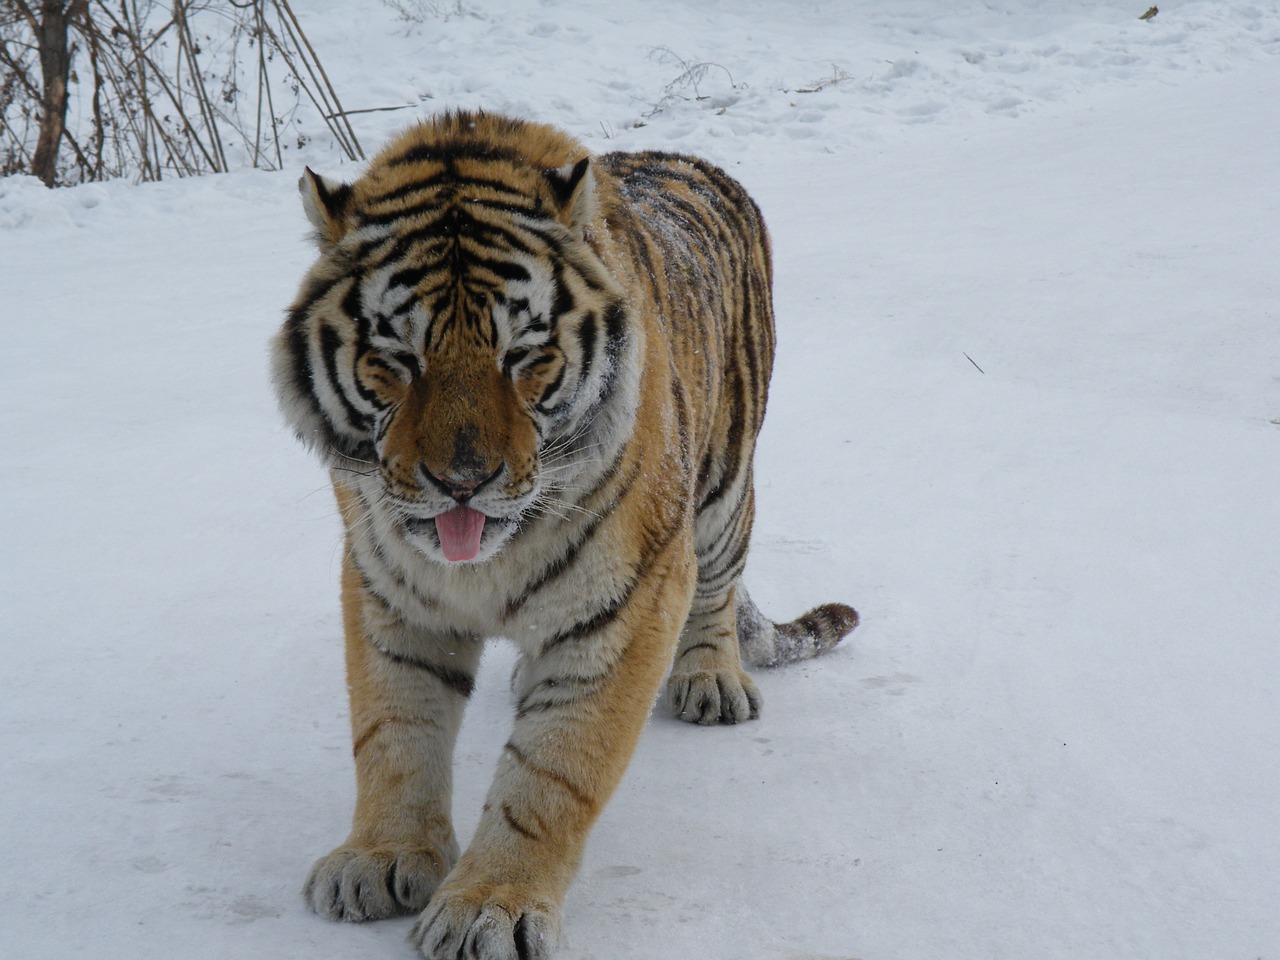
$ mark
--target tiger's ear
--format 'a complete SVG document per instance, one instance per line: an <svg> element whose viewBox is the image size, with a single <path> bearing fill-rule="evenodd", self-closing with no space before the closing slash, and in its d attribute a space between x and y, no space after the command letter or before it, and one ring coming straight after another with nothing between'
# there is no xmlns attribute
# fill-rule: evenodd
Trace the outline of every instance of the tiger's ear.
<svg viewBox="0 0 1280 960"><path fill-rule="evenodd" d="M559 208L559 218L577 237L583 235L595 212L595 186L589 155L576 162L545 171L545 176L551 187Z"/></svg>
<svg viewBox="0 0 1280 960"><path fill-rule="evenodd" d="M352 189L349 185L317 174L307 167L298 185L306 215L316 230L316 240L322 251L329 251L346 232L346 217L352 197Z"/></svg>

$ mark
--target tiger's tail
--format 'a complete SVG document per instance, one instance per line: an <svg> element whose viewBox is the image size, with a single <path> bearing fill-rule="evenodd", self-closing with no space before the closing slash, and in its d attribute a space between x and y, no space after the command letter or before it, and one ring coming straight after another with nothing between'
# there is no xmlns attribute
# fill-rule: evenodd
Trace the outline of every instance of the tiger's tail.
<svg viewBox="0 0 1280 960"><path fill-rule="evenodd" d="M744 662L755 667L773 667L814 658L832 649L859 624L859 616L853 608L837 602L819 606L790 622L776 623L761 614L740 581L735 593L735 610L740 652Z"/></svg>

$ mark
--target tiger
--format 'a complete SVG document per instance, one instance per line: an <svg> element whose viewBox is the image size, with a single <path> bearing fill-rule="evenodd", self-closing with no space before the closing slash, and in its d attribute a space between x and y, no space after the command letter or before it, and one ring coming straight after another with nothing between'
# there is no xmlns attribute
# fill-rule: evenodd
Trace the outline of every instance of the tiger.
<svg viewBox="0 0 1280 960"><path fill-rule="evenodd" d="M556 127L479 111L452 111L418 123L391 141L352 184L305 171L298 185L319 252L272 343L272 377L285 420L328 469L344 529L341 600L357 795L350 836L311 868L302 893L311 909L328 919L362 921L421 911L409 937L426 958L547 958L556 947L564 901L591 826L619 782L663 687L673 715L694 724L733 724L758 717L762 695L743 665L772 666L822 655L858 624L854 608L833 602L780 625L762 615L741 583L754 514L753 453L764 415L775 345L770 244L760 210L741 185L704 159L659 151L593 154ZM484 644L491 637L513 641L519 652L512 680L515 718L470 844L461 854L450 817L453 748Z"/></svg>

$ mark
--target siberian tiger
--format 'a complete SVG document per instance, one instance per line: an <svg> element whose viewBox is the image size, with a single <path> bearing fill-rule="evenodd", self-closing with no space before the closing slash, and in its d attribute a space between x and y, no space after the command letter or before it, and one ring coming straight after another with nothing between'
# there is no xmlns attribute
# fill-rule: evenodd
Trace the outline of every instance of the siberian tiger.
<svg viewBox="0 0 1280 960"><path fill-rule="evenodd" d="M702 159L659 153L589 155L579 143L551 127L480 113L456 112L413 127L395 140L349 186L306 172L299 185L320 251L273 345L273 378L286 419L329 467L346 532L342 593L357 799L350 838L313 866L303 892L311 908L330 919L364 920L424 909L410 937L427 957L542 958L554 945L562 901L579 862L588 830L623 774L668 668L665 699L678 718L705 725L756 718L762 699L741 661L766 666L812 657L833 647L858 621L854 609L831 603L781 626L762 617L740 583L753 516L752 462L774 354L770 250L760 212L739 184ZM474 838L461 858L450 818L452 749L486 637L513 639L521 653L513 683L516 716Z"/></svg>

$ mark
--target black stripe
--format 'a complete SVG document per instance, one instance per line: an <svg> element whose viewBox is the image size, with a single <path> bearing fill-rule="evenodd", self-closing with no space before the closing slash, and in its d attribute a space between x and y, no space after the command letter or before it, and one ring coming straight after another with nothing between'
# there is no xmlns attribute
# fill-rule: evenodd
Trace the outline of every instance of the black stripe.
<svg viewBox="0 0 1280 960"><path fill-rule="evenodd" d="M712 569L741 536L742 519L743 513L739 508L731 515L704 552L700 553L698 557L700 571Z"/></svg>
<svg viewBox="0 0 1280 960"><path fill-rule="evenodd" d="M310 347L307 332L307 323L309 318L299 311L292 314L289 320L289 331L286 343L291 362L291 386L296 397L309 399L314 411L327 422L326 417L313 390L310 360Z"/></svg>
<svg viewBox="0 0 1280 960"><path fill-rule="evenodd" d="M482 188L505 194L522 200L537 201L537 197L531 197L522 190L504 181L484 176L470 174L460 175L458 183L460 188L459 192L467 188ZM478 200L481 198L465 198L469 203L474 199Z"/></svg>
<svg viewBox="0 0 1280 960"><path fill-rule="evenodd" d="M412 291L429 274L441 266L437 263L427 261L416 265L402 267L390 276L388 280L388 287L404 287ZM414 298L410 298L408 302L412 305Z"/></svg>
<svg viewBox="0 0 1280 960"><path fill-rule="evenodd" d="M320 451L328 461L335 455L353 460L370 460L374 454L370 445L339 431L329 411L315 394L315 381L322 373L312 365L311 316L307 314L324 297L347 278L343 277L314 285L307 291L308 296L290 311L285 325L289 331L284 341L289 357L289 385L296 400L307 404L319 425L320 436L314 433L298 434L303 443ZM335 367L329 367L330 380L335 374ZM338 396L344 398L342 390L338 389ZM325 331L329 326L320 326Z"/></svg>
<svg viewBox="0 0 1280 960"><path fill-rule="evenodd" d="M740 319L738 332L740 353L745 357L747 368L747 384L751 401L752 423L758 426L760 420L758 399L761 395L761 366L755 336L760 321L751 308L755 302L753 276L751 272L745 270L740 273L742 305L743 314Z"/></svg>
<svg viewBox="0 0 1280 960"><path fill-rule="evenodd" d="M434 195L419 202L379 213L363 212L359 214L358 223L360 227L386 225L411 220L429 213L442 212L447 201L445 197ZM440 217L431 224L433 228L438 226L444 218Z"/></svg>
<svg viewBox="0 0 1280 960"><path fill-rule="evenodd" d="M603 682L609 676L610 670L595 677L580 677L567 675L546 679L523 696L518 703L516 713L517 718L559 706L565 706L576 703L599 692ZM562 685L573 688L568 696L561 689ZM558 690L560 695L555 695Z"/></svg>
<svg viewBox="0 0 1280 960"><path fill-rule="evenodd" d="M428 610L439 609L438 601L419 592L415 585L405 580L382 552L380 544L375 540L370 544L361 539L354 544L352 558L371 594L384 603L389 609L398 610L398 605L390 598L372 586L373 579L365 568L365 564L376 562L381 565L382 575L393 582L395 586L409 594L417 604ZM365 548L365 556L361 557L360 548Z"/></svg>
<svg viewBox="0 0 1280 960"><path fill-rule="evenodd" d="M354 259L366 270L371 272L392 263L415 256L421 260L430 262L432 258L443 259L447 241L431 224L423 228L405 233L398 236L394 235L361 246L354 255ZM419 245L423 247L414 254L414 247ZM389 242L391 246L384 250Z"/></svg>
<svg viewBox="0 0 1280 960"><path fill-rule="evenodd" d="M720 565L716 571L707 570L705 577L700 570L700 587L713 587L715 593L725 589L739 578L745 565L745 560L749 545L749 538L743 536L736 539L736 547L727 564Z"/></svg>
<svg viewBox="0 0 1280 960"><path fill-rule="evenodd" d="M468 142L439 144L416 144L397 156L383 162L389 167L402 166L424 161L433 161L450 164L459 160L484 160L488 161L501 160L517 163L520 159L519 154L514 150L485 142L472 141Z"/></svg>
<svg viewBox="0 0 1280 960"><path fill-rule="evenodd" d="M582 358L578 378L579 388L587 382L594 360L594 355L597 333L597 321L594 313L588 313L583 319L578 329L578 336Z"/></svg>
<svg viewBox="0 0 1280 960"><path fill-rule="evenodd" d="M508 804L503 803L501 809L504 819L507 824L513 831L530 840L536 840L540 839L538 834L516 820Z"/></svg>
<svg viewBox="0 0 1280 960"><path fill-rule="evenodd" d="M568 366L566 362L561 367L554 378L543 391L539 400L535 405L535 409L540 413L548 415L552 412L551 408L547 406L547 402L550 397L557 392L563 381L565 372Z"/></svg>
<svg viewBox="0 0 1280 960"><path fill-rule="evenodd" d="M393 202L419 192L437 187L451 181L447 171L442 170L425 177L403 184L395 189L368 199L364 204L365 207L375 206Z"/></svg>
<svg viewBox="0 0 1280 960"><path fill-rule="evenodd" d="M713 643L707 642L700 642L690 646L681 652L677 660L682 659L690 653L697 650L708 649L714 651L719 651L719 646Z"/></svg>
<svg viewBox="0 0 1280 960"><path fill-rule="evenodd" d="M532 714L542 712L559 707L576 705L579 700L546 700L530 703L521 702L517 707L516 719L520 720Z"/></svg>
<svg viewBox="0 0 1280 960"><path fill-rule="evenodd" d="M527 202L522 204L480 197L466 197L464 202L472 209L481 209L517 217L537 218L542 215L542 205L540 201ZM462 187L470 186L470 180L462 183ZM519 195L522 199L526 199L523 195Z"/></svg>
<svg viewBox="0 0 1280 960"><path fill-rule="evenodd" d="M438 726L438 722L432 718L387 716L374 721L368 726L362 735L355 739L352 752L354 756L358 756L364 746L389 724L398 724L402 726L434 727Z"/></svg>
<svg viewBox="0 0 1280 960"><path fill-rule="evenodd" d="M609 361L616 361L621 354L626 335L625 322L626 312L618 302L611 302L605 311L604 317L606 333L605 343L599 352ZM617 362L607 362L604 368L603 373L595 398L582 416L582 420L589 423L593 420L602 406L610 399L614 384L620 372Z"/></svg>
<svg viewBox="0 0 1280 960"><path fill-rule="evenodd" d="M553 322L557 320L574 309L576 304L563 277L564 270L560 263L556 262L553 266L553 281L554 289L550 315Z"/></svg>
<svg viewBox="0 0 1280 960"><path fill-rule="evenodd" d="M471 186L486 186L493 190L492 184L478 183L471 178L460 179L447 175L441 175L419 185L412 185L393 192L387 197L406 195L447 183L452 185L415 203L380 212L362 211L358 216L359 226L385 225L411 219L458 203L457 196ZM531 200L517 191L508 189L503 192L527 202L519 203L481 197L465 197L463 201L470 210L480 209L524 217L538 217L542 205L535 199ZM369 205L380 204L387 198L372 200Z"/></svg>
<svg viewBox="0 0 1280 960"><path fill-rule="evenodd" d="M538 251L527 242L529 238L518 233L502 224L478 220L473 222L472 239L495 246L505 246L509 250L532 256L537 255ZM544 236L538 231L532 229L527 225L522 225L526 234L531 234L534 240L546 242Z"/></svg>
<svg viewBox="0 0 1280 960"><path fill-rule="evenodd" d="M449 217L441 216L431 222L396 235L394 245L374 260L368 260L368 254L386 243L387 237L359 249L356 259L368 270L410 256L416 244L426 245L415 255L420 259L442 264L452 249L453 234L449 232ZM482 245L504 247L509 251L532 256L538 252L522 236L501 226L468 218L467 227L469 239ZM528 230L540 239L540 235Z"/></svg>
<svg viewBox="0 0 1280 960"><path fill-rule="evenodd" d="M389 244L394 244L396 239L393 233L379 237L364 240L352 249L350 256L350 261L359 264L369 263L375 252ZM389 254L383 257L373 258L377 260L390 259Z"/></svg>
<svg viewBox="0 0 1280 960"><path fill-rule="evenodd" d="M621 594L586 620L576 622L573 626L555 635L543 644L539 655L544 655L549 651L562 644L574 641L598 632L613 622L627 606L643 578L643 571L638 570L628 581Z"/></svg>
<svg viewBox="0 0 1280 960"><path fill-rule="evenodd" d="M339 284L348 279L345 274L337 277L316 279L306 285L299 295L289 312L290 319L300 322L305 320L308 313L319 301L323 299Z"/></svg>
<svg viewBox="0 0 1280 960"><path fill-rule="evenodd" d="M347 317L354 320L362 316L364 309L362 299L362 280L353 276L351 284L343 295L340 307Z"/></svg>
<svg viewBox="0 0 1280 960"><path fill-rule="evenodd" d="M737 212L746 207L755 211L755 206L745 188L721 168L697 156L659 151L651 151L646 154L655 172L660 172L664 178L684 184L696 193L705 194L707 185L713 187L728 210Z"/></svg>
<svg viewBox="0 0 1280 960"><path fill-rule="evenodd" d="M521 594L509 601L504 616L508 619L516 614L533 595L555 580L572 567L601 524L608 519L632 487L640 474L640 465L637 461L606 508L591 511L594 515L564 552L549 564L536 576L529 580ZM578 502L583 505L590 505L599 492L612 482L625 458L623 449L590 492Z"/></svg>
<svg viewBox="0 0 1280 960"><path fill-rule="evenodd" d="M730 428L724 444L724 469L717 481L716 485L703 499L698 508L700 512L726 495L741 471L742 449L745 417L738 415L730 416ZM731 411L741 411L745 402L742 383L739 376L731 375L728 381L730 396L726 402Z"/></svg>
<svg viewBox="0 0 1280 960"><path fill-rule="evenodd" d="M399 665L420 669L428 673L449 689L465 698L469 697L474 689L474 678L464 672L403 655L380 647L375 644L370 644L375 650Z"/></svg>
<svg viewBox="0 0 1280 960"><path fill-rule="evenodd" d="M592 798L583 790L562 774L548 768L535 764L518 748L509 740L503 748L510 753L515 760L537 775L558 785L580 805L586 807L595 806Z"/></svg>
<svg viewBox="0 0 1280 960"><path fill-rule="evenodd" d="M688 240L694 242L705 252L708 263L719 265L720 259L714 256L715 251L727 252L740 245L745 238L740 231L731 229L724 216L725 211L718 205L700 205L679 195L667 194L663 198L670 219L680 221ZM732 255L727 260L732 263Z"/></svg>
<svg viewBox="0 0 1280 960"><path fill-rule="evenodd" d="M334 391L340 399L349 427L354 432L366 432L372 424L372 418L360 412L351 402L344 392L337 370L337 353L344 346L340 336L329 324L322 324L320 334L320 347L326 375Z"/></svg>
<svg viewBox="0 0 1280 960"><path fill-rule="evenodd" d="M730 598L728 594L726 593L722 602L716 607L706 611L704 611L699 615L706 617L714 616L724 611L729 606Z"/></svg>
<svg viewBox="0 0 1280 960"><path fill-rule="evenodd" d="M634 594L662 553L674 540L684 528L681 518L665 529L650 532L650 541L647 554L643 557L619 596L585 620L581 621L555 635L542 645L540 655L544 655L553 648L594 634L609 626L625 610Z"/></svg>
<svg viewBox="0 0 1280 960"><path fill-rule="evenodd" d="M393 380L402 381L402 372L386 360L377 352L366 350L360 357L366 366L375 367L385 371ZM353 379L357 389L363 399L376 408L382 408L383 406L376 392L365 385L362 378L357 375ZM357 369L360 364L357 360Z"/></svg>
<svg viewBox="0 0 1280 960"><path fill-rule="evenodd" d="M497 261L479 256L473 256L469 262L486 270L507 281L513 281L528 282L531 278L527 269L521 264L509 261Z"/></svg>
<svg viewBox="0 0 1280 960"><path fill-rule="evenodd" d="M407 351L398 351L392 355L396 361L404 365L410 372L412 377L417 377L421 372L420 360L416 355Z"/></svg>
<svg viewBox="0 0 1280 960"><path fill-rule="evenodd" d="M639 279L642 283L646 276L656 281L656 274L648 246L648 240L642 229L632 229L629 233L629 243L633 255L641 264L643 268L642 275Z"/></svg>

